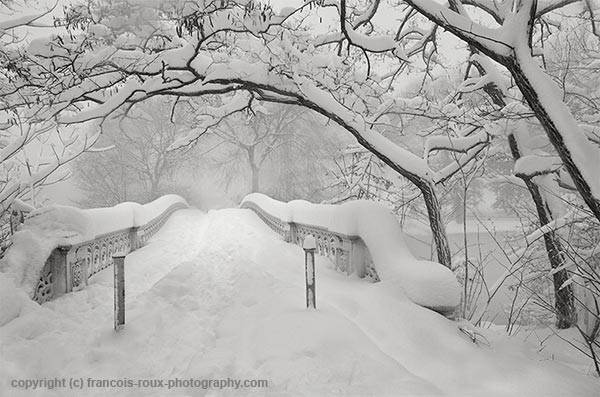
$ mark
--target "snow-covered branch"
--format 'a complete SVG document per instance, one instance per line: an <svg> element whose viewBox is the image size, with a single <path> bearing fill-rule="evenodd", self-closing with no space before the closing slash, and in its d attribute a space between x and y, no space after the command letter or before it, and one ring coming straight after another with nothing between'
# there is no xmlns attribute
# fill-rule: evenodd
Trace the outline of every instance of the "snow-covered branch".
<svg viewBox="0 0 600 397"><path fill-rule="evenodd" d="M544 175L557 172L562 166L562 163L559 157L544 155L546 156L532 154L530 155L526 155L521 157L516 161L514 169L514 174L519 177L526 178L530 178L535 176Z"/></svg>

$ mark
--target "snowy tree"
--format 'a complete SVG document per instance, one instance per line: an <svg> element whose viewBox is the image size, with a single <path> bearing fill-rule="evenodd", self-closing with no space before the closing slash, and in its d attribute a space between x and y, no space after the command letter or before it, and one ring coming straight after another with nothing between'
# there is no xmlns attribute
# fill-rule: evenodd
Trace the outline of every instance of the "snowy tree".
<svg viewBox="0 0 600 397"><path fill-rule="evenodd" d="M76 158L83 152L92 148L98 139L98 132L86 125L81 125L75 128L59 126L52 120L35 117L35 113L22 101L13 101L12 96L22 88L21 84L28 78L27 56L24 50L28 43L28 33L37 28L50 26L44 20L54 11L54 7L35 7L32 1L0 1L0 176L0 219L2 230L1 251L11 244L10 237L24 219L23 214L41 203L36 196L38 191L45 186L56 183L70 176L63 166Z"/></svg>
<svg viewBox="0 0 600 397"><path fill-rule="evenodd" d="M581 121L581 125L589 139L589 146L593 148L595 143L595 130L589 123L596 107L593 92L595 85L580 83L594 81L598 78L593 69L588 67L597 51L597 40L589 40L588 27L565 19L563 23L571 28L565 29L569 34L559 31L549 37L539 36L540 44L554 49L554 53L547 52L542 58L544 67L560 88L564 99L572 112ZM516 162L515 174L524 181L537 209L538 222L532 223L538 227L545 227L553 224L565 214L561 207L561 201L575 203L572 199L567 201L561 198L565 191L575 190L573 181L566 176L561 161L541 136L529 133L536 126L524 125L522 121L508 136L510 149ZM566 269L566 263L574 262L566 247L571 243L562 239L557 231L549 229L543 235L549 262L553 271L557 323L560 328L572 326L576 320L575 299L573 287L565 283L570 278ZM497 106L506 109L508 101L505 94L497 88L507 85L498 81L499 72L489 63L476 63L476 68L486 76L489 83L496 80L497 84L489 84L483 87ZM578 216L587 212L580 206L572 212ZM577 56L574 48L585 48L584 55ZM565 35L570 36L570 40L565 39ZM526 112L521 112L526 120Z"/></svg>
<svg viewBox="0 0 600 397"><path fill-rule="evenodd" d="M515 163L514 173L523 181L529 192L536 209L538 221L533 224L542 227L553 221L554 217L561 214L554 214L560 210L556 208L556 200L550 196L559 189L545 169L538 170L537 166L545 167L550 164L549 172L557 171L556 164L560 165L560 160L544 151L543 142L540 148L540 136L528 133L532 126L526 125L524 121L518 121L509 125L507 133L509 150ZM544 237L547 254L551 269L559 269L553 273L555 292L555 300L558 328L567 328L573 325L576 321L575 301L573 288L569 286L563 287L564 282L568 279L568 273L563 267L565 259L561 244L557 236L552 233L545 233ZM507 96L499 87L507 87L496 68L483 58L474 57L473 62L475 68L481 75L483 80L487 77L487 82L481 87L489 96L498 109L506 110L508 105ZM524 164L536 164L535 168L528 167ZM496 76L495 80L490 79L491 76Z"/></svg>
<svg viewBox="0 0 600 397"><path fill-rule="evenodd" d="M227 184L242 175L248 175L249 186L244 192L265 192L273 190L277 184L286 185L285 181L305 186L296 175L303 159L318 163L314 149L321 146L313 141L316 129L323 128L305 108L273 104L266 104L254 107L251 111L230 116L208 130L198 141L199 146L204 148L202 157L207 157L216 171L222 174ZM281 196L283 192L279 191L278 197L283 199L294 195L288 193ZM316 169L312 171L323 173L325 171ZM261 183L262 175L266 183Z"/></svg>
<svg viewBox="0 0 600 397"><path fill-rule="evenodd" d="M286 20L291 14L276 15L268 8L250 3L244 7L232 2L225 7L208 13L204 7L201 19L194 9L186 11L175 26L167 24L164 28L171 40L167 42L143 41L147 45L151 43L159 47L137 49L141 37L132 37L133 32L127 31L114 38L107 26L96 23L102 17L82 15L94 8L84 8L83 14L69 14L68 21L79 28L85 23L89 34L83 37L59 37L53 42L35 42L36 51L31 66L37 68L40 63L45 66L39 73L26 77L16 100L32 104L41 96L53 97L51 107L42 113L47 117L56 117L62 123L74 123L95 118L105 118L122 105L128 106L154 95L193 96L229 94L243 90L251 94L237 94L233 100L228 100L228 108L222 108L206 120L207 125L213 125L224 116L246 108L252 98L305 106L333 119L382 156L398 171L408 175L424 189L430 209L437 209L437 200L430 182L421 174L429 172L419 157L397 147L391 151L379 134L357 121L344 105L317 86L308 77L314 74L309 69L324 71L309 58L299 66L308 69L296 78L280 69L291 67L296 31L282 31L282 36L270 37L273 45L289 42L293 45L280 45L276 48L278 60L269 52L273 49L251 38L245 42L236 41L236 37L225 33L234 25L245 32L259 33ZM448 263L449 253L437 212L432 212L432 218L439 240L440 261ZM182 69L176 63L186 64L193 59L199 60L203 57L209 64L193 64L201 68L192 73ZM240 55L255 52L257 45L265 58L257 62L248 63ZM90 103L100 104L77 115L70 114L68 109ZM261 74L260 70L270 70L269 82L254 80ZM239 50L219 51L224 41ZM212 75L206 67L225 72L225 76ZM186 137L180 144L188 144L199 136L200 132L195 136ZM344 66L338 73L353 74L352 67ZM200 35L199 24L212 27ZM122 26L137 29L136 23L123 23ZM199 90L186 92L192 86L200 84ZM229 62L233 52L239 61ZM368 141L364 136L374 135L373 143ZM298 45L306 47L301 35ZM148 91L150 81L158 84ZM112 92L112 99L107 100L106 94ZM133 87L143 83L143 90ZM97 13L101 14L107 10L100 8ZM241 80L239 74L242 70L245 75ZM113 32L119 33L113 23ZM176 37L185 33L185 39ZM82 69L74 75L71 71ZM119 14L121 22L125 14ZM146 33L142 29L134 33Z"/></svg>
<svg viewBox="0 0 600 397"><path fill-rule="evenodd" d="M542 124L577 189L593 213L600 217L597 181L590 166L597 154L561 100L554 94L552 82L542 73L530 53L535 19L561 6L565 2L551 3L538 10L536 1L525 1L512 8L473 4L489 14L500 27L488 27L472 21L464 7L454 1L449 8L430 1L407 1L391 9L402 21L395 34L388 34L373 23L381 2L375 1L362 10L345 2L309 2L296 9L286 8L277 13L261 3L226 1L221 4L188 2L183 6L167 3L145 8L137 1L122 1L122 7L89 6L72 8L66 18L70 27L87 28L85 35L72 34L38 46L36 62L52 72L38 71L25 87L18 93L30 104L35 102L34 86L55 94L51 108L43 112L47 118L57 116L61 123L74 123L94 118L105 118L121 106L127 107L154 95L193 96L228 95L227 106L204 121L212 126L225 116L248 107L253 99L299 105L312 109L341 125L364 146L393 169L418 186L425 199L440 261L448 265L450 257L434 185L456 173L449 170L432 170L425 159L390 141L376 128L386 115L416 105L390 94L397 77L406 67L406 59L419 53L427 64L435 63L435 38L438 26L448 30L480 52L507 67L530 106ZM341 22L333 31L320 36L311 33L311 10L315 7L336 8ZM483 133L472 136L458 136L452 146L459 144L464 149L458 167L476 156L488 139ZM435 23L425 29L416 27L414 9ZM69 115L69 109L83 106L87 110ZM185 145L198 137L191 134L180 142ZM390 68L389 60L397 63Z"/></svg>
<svg viewBox="0 0 600 397"><path fill-rule="evenodd" d="M176 193L187 197L186 189L176 183L175 177L176 171L181 169L195 155L190 152L168 150L177 136L191 128L191 118L186 104L174 104L172 100L161 98L154 98L133 108L126 114L122 114L104 124L99 144L108 149L103 151L86 153L73 164L74 181L85 197L80 203L85 207L96 207L111 206L125 201L148 202L168 193Z"/></svg>

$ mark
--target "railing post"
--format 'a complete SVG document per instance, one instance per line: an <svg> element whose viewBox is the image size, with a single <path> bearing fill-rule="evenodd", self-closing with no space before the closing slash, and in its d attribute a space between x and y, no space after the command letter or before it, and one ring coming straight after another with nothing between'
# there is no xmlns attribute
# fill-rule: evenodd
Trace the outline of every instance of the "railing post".
<svg viewBox="0 0 600 397"><path fill-rule="evenodd" d="M68 256L71 246L60 246L55 248L51 254L49 259L51 263L50 267L52 275L52 299L60 296L72 290L70 269L68 267Z"/></svg>
<svg viewBox="0 0 600 397"><path fill-rule="evenodd" d="M316 248L316 242L314 236L308 235L304 238L303 247L305 254L305 268L306 290L306 304L308 308L316 309L316 295L315 276L314 255Z"/></svg>
<svg viewBox="0 0 600 397"><path fill-rule="evenodd" d="M141 246L140 241L140 239L138 233L139 227L134 226L130 229L129 234L130 248L130 252L135 250L139 248Z"/></svg>
<svg viewBox="0 0 600 397"><path fill-rule="evenodd" d="M113 254L114 280L114 329L117 331L123 328L125 323L125 296L124 273L124 268L125 254Z"/></svg>
<svg viewBox="0 0 600 397"><path fill-rule="evenodd" d="M360 239L355 238L351 240L350 258L349 259L348 268L354 270L360 278L364 277L366 273L365 264L365 260L364 245Z"/></svg>
<svg viewBox="0 0 600 397"><path fill-rule="evenodd" d="M338 271L343 271L350 275L350 265L349 260L350 260L349 256L351 251L351 243L345 238L341 239L343 240L336 241L335 246L335 269ZM343 254L346 252L346 255Z"/></svg>
<svg viewBox="0 0 600 397"><path fill-rule="evenodd" d="M285 241L293 244L297 244L298 243L297 238L297 227L295 223L291 222L288 223L289 227L289 235L288 240L290 241Z"/></svg>

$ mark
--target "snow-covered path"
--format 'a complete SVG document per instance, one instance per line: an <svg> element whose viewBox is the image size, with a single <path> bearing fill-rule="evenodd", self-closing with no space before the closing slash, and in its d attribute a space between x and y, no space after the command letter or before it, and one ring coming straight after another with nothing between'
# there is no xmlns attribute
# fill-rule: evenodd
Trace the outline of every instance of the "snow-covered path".
<svg viewBox="0 0 600 397"><path fill-rule="evenodd" d="M227 209L205 213L197 210L179 210L147 246L129 255L126 262L126 327L117 334L112 329L113 309L112 270L105 270L92 278L87 288L43 305L27 306L18 318L0 327L0 379L71 377L150 379L225 379L269 379L270 388L257 390L147 389L104 390L19 392L5 384L1 386L0 395L229 395L355 395L566 396L600 396L600 382L546 360L517 342L495 337L491 347L479 347L466 340L453 323L433 312L414 305L392 286L385 283L371 284L336 273L322 257L317 259L317 312L304 309L303 251L298 247L284 243L249 210Z"/></svg>

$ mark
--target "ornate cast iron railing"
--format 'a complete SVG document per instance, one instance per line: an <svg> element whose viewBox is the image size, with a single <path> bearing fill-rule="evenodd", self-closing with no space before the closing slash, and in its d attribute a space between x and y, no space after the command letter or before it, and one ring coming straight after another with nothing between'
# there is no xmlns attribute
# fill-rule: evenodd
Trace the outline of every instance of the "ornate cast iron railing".
<svg viewBox="0 0 600 397"><path fill-rule="evenodd" d="M374 282L380 280L367 247L362 239L358 236L341 234L320 226L284 221L270 214L254 202L245 200L240 207L250 209L258 215L270 228L283 237L285 241L301 246L305 236L311 234L315 237L317 245L317 253L328 258L335 264L335 269L348 275L356 273L360 278L366 278Z"/></svg>
<svg viewBox="0 0 600 397"><path fill-rule="evenodd" d="M55 298L68 292L80 290L86 286L89 278L100 271L112 265L113 261L112 256L117 253L128 253L143 246L164 224L173 212L180 209L187 208L186 204L179 202L170 206L162 213L144 225L139 227L128 228L97 236L92 240L72 245L56 247L46 261L35 289L33 299L40 304Z"/></svg>

